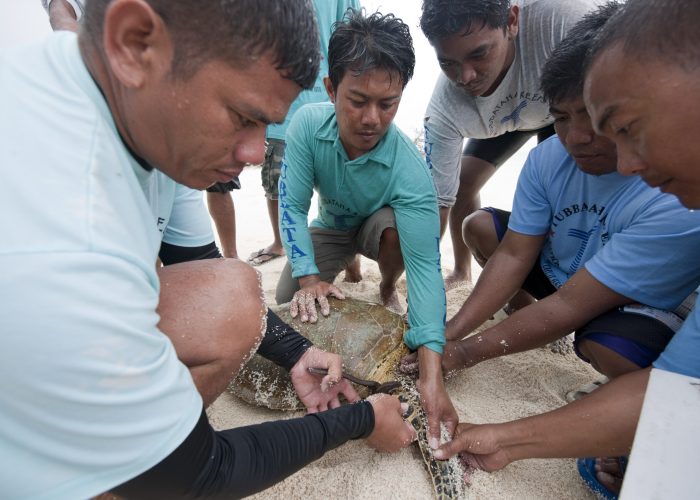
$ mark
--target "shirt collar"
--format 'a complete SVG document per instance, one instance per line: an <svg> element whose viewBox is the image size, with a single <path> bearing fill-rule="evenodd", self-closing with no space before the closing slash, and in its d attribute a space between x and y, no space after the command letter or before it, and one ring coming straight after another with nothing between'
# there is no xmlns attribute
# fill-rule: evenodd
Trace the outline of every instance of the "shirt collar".
<svg viewBox="0 0 700 500"><path fill-rule="evenodd" d="M353 160L349 160L348 156L342 143L339 136L338 126L334 108L329 105L330 111L327 117L315 134L315 138L322 141L332 142L334 147L344 159L346 163L354 165L362 165L370 162L374 162L390 168L394 165L394 158L393 149L391 145L395 143L396 137L396 127L393 122L389 127L385 135L371 151Z"/></svg>

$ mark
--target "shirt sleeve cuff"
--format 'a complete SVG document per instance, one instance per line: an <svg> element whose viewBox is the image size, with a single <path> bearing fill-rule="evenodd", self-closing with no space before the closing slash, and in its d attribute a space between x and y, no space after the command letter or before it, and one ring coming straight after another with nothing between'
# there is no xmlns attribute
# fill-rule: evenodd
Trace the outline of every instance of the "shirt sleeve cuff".
<svg viewBox="0 0 700 500"><path fill-rule="evenodd" d="M423 346L441 355L443 354L444 346L446 342L444 334L444 329L426 328L411 328L404 336L404 342L411 350L415 350Z"/></svg>

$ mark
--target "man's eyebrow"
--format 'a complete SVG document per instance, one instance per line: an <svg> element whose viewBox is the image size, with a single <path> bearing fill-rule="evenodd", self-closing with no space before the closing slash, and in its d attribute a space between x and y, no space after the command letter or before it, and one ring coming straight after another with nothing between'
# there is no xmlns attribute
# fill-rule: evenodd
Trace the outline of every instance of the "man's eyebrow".
<svg viewBox="0 0 700 500"><path fill-rule="evenodd" d="M563 114L567 114L567 111L557 108L556 105L551 105L551 103L549 107L549 111L550 113ZM582 106L574 110L574 113L579 114L585 112L587 112L586 106Z"/></svg>
<svg viewBox="0 0 700 500"><path fill-rule="evenodd" d="M596 131L602 131L611 117L617 110L617 105L611 105L604 109L602 114L600 118L595 125Z"/></svg>
<svg viewBox="0 0 700 500"><path fill-rule="evenodd" d="M469 52L468 56L472 57L476 54L486 51L490 46L490 42L484 42L484 43L478 46Z"/></svg>
<svg viewBox="0 0 700 500"><path fill-rule="evenodd" d="M353 94L354 97L359 97L364 99L368 99L370 97L369 96L357 90L352 89L348 89L348 93ZM395 94L397 95L392 95L384 97L380 99L382 101L393 100L401 98L401 94Z"/></svg>
<svg viewBox="0 0 700 500"><path fill-rule="evenodd" d="M554 105L550 105L549 108L549 112L552 113L561 114L565 114L565 112L564 111L559 109L555 106Z"/></svg>
<svg viewBox="0 0 700 500"><path fill-rule="evenodd" d="M240 110L250 119L261 123L265 125L275 124L279 124L283 123L284 119L281 121L276 121L269 117L262 111L254 107L250 107L245 104L240 106Z"/></svg>

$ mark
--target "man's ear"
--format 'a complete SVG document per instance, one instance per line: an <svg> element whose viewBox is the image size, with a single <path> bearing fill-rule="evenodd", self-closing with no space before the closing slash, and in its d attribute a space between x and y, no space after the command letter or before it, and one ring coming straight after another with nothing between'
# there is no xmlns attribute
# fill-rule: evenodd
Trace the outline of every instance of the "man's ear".
<svg viewBox="0 0 700 500"><path fill-rule="evenodd" d="M155 73L169 72L174 51L170 35L161 17L143 0L115 0L109 5L105 13L103 36L103 43L107 63L112 73L126 88L140 88Z"/></svg>
<svg viewBox="0 0 700 500"><path fill-rule="evenodd" d="M516 37L519 31L519 6L513 5L510 10L508 17L508 23L506 31L510 39L512 39Z"/></svg>
<svg viewBox="0 0 700 500"><path fill-rule="evenodd" d="M324 86L331 102L335 104L335 94L330 78L327 76L323 78L323 80Z"/></svg>

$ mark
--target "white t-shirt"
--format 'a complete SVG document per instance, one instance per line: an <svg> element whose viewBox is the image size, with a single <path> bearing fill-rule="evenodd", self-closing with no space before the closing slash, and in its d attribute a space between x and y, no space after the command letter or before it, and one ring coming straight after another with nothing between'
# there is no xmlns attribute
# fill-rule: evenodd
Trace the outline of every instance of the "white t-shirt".
<svg viewBox="0 0 700 500"><path fill-rule="evenodd" d="M520 6L519 31L515 41L515 58L503 80L492 95L484 97L472 97L454 84L442 73L439 77L426 112L425 122L425 148L428 163L432 171L440 206L453 206L458 188L463 143L465 138L485 139L495 137L514 130L536 130L553 123L549 107L540 89L540 77L543 66L555 47L564 37L569 29L587 12L594 8L599 0L515 0L512 4Z"/></svg>
<svg viewBox="0 0 700 500"><path fill-rule="evenodd" d="M82 61L74 33L56 33L42 44L0 53L0 168L3 181L0 185L0 231L4 238L0 250L0 325L3 343L0 358L0 496L6 498L87 498L103 492L151 468L174 450L192 430L202 410L202 402L187 368L178 360L172 342L157 329L159 290L155 262L161 239L142 185L157 174L145 172L130 156L119 137L104 100Z"/></svg>

